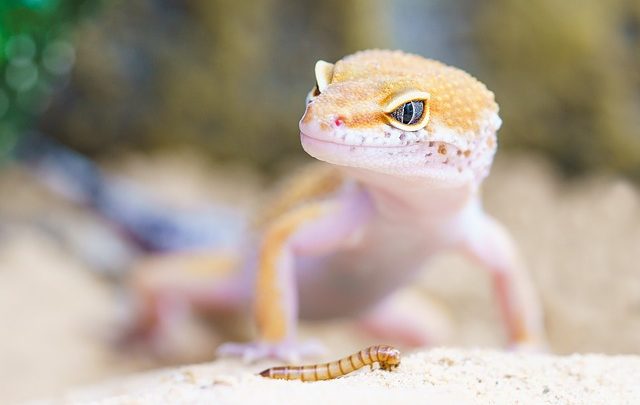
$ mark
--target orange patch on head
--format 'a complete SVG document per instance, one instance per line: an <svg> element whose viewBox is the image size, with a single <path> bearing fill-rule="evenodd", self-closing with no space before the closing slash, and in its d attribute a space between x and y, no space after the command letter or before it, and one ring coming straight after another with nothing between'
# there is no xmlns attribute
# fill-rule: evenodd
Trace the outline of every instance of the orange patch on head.
<svg viewBox="0 0 640 405"><path fill-rule="evenodd" d="M371 50L350 55L335 63L331 82L309 107L303 121L307 123L312 120L322 122L337 114L346 117L345 124L352 127L364 128L387 124L381 107L386 99L400 91L413 89L428 92L431 96L429 103L431 118L430 126L435 122L463 133L478 131L480 122L486 112L497 112L498 108L493 95L483 84L462 70L448 66L436 61L397 51Z"/></svg>
<svg viewBox="0 0 640 405"><path fill-rule="evenodd" d="M382 113L376 112L374 113L368 113L356 114L352 115L349 119L344 120L345 124L353 127L362 128L373 127L385 124L387 122Z"/></svg>

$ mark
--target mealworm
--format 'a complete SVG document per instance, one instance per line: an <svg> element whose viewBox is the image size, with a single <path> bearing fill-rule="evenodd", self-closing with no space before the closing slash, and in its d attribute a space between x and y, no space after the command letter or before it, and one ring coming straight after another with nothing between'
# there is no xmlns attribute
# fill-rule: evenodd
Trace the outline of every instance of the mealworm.
<svg viewBox="0 0 640 405"><path fill-rule="evenodd" d="M400 351L392 346L384 345L374 345L360 351L337 361L321 364L300 366L281 366L269 368L259 373L261 376L274 379L296 380L309 381L317 381L338 378L368 365L378 362L382 370L390 370L396 368L400 363Z"/></svg>

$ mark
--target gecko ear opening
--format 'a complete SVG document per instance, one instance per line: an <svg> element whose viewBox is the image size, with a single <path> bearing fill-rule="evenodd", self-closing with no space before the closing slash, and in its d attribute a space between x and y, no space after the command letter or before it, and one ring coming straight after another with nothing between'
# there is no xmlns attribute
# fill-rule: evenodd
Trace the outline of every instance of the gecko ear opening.
<svg viewBox="0 0 640 405"><path fill-rule="evenodd" d="M315 74L317 86L317 89L320 93L324 91L329 84L330 84L333 77L334 66L335 65L324 61L320 60L315 64Z"/></svg>

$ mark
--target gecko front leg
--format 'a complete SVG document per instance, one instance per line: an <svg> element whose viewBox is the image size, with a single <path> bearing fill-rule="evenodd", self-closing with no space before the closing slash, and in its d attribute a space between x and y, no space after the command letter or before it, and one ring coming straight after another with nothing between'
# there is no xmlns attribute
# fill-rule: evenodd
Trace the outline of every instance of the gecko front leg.
<svg viewBox="0 0 640 405"><path fill-rule="evenodd" d="M259 254L254 312L258 334L258 341L251 343L230 343L220 346L218 353L224 355L240 355L247 361L267 357L272 357L295 362L301 357L319 352L317 344L300 344L296 339L296 330L298 318L298 297L295 273L296 269L296 258L326 255L344 248L347 243L353 236L371 217L372 209L368 195L355 184L347 184L341 193L334 199L316 201L302 205L277 219L266 228L259 250Z"/></svg>
<svg viewBox="0 0 640 405"><path fill-rule="evenodd" d="M467 226L468 231L463 244L463 251L489 271L511 344L518 348L541 350L545 349L544 329L541 308L532 281L521 260L513 239L503 226L485 213L479 210Z"/></svg>

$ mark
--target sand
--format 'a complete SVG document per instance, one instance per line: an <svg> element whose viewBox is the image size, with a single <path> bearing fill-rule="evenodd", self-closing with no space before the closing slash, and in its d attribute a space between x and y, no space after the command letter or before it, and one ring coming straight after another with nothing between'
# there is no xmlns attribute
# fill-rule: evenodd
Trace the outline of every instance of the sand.
<svg viewBox="0 0 640 405"><path fill-rule="evenodd" d="M104 231L103 224L89 213L54 197L16 169L0 172L0 190L9 190L0 201L0 404L59 396L77 387L136 372L174 365L212 361L215 346L231 337L218 334L218 328L190 320L179 330L175 356L162 358L116 350L108 342L115 329L114 319L122 307L118 289L73 252L72 243L88 243L88 239L60 236L59 229L92 236L96 247L92 260L103 261L105 252L122 252L123 248ZM517 239L538 288L545 310L550 352L563 356L573 352L640 355L640 191L630 183L604 174L575 180L562 179L546 162L530 156L501 154L483 192L487 210L504 222ZM453 253L434 259L416 284L399 292L395 301L412 308L423 308L429 302L439 311L444 333L440 344L459 348L433 351L406 358L402 368L390 375L379 372L312 386L263 381L247 375L242 378L239 364L226 361L192 368L195 376L202 374L206 390L185 382L170 384L181 372L165 372L170 377L134 377L134 381L159 381L157 396L164 390L187 395L191 393L241 399L256 395L265 401L297 395L310 399L309 389L326 398L347 396L410 399L432 394L448 403L452 393L494 403L513 394L537 402L564 403L550 395L559 395L567 403L596 403L602 398L621 404L623 398L631 400L638 377L638 357L544 357L504 354L490 350L504 347L505 339L486 274ZM199 199L238 201L244 210L258 204L263 182L245 171L210 169L196 157L176 155L169 157L135 158L114 166L167 196L179 196L183 205ZM301 336L320 339L329 349L328 360L376 342L345 320L325 323L303 323ZM117 393L144 391L137 382L127 382ZM210 387L213 374L233 384ZM438 363L443 358L457 359L450 368ZM115 395L106 388L100 390L99 398ZM230 339L251 338L247 333ZM468 351L481 346L489 351Z"/></svg>
<svg viewBox="0 0 640 405"><path fill-rule="evenodd" d="M414 353L404 357L399 368L391 372L363 369L345 377L329 381L316 382L282 381L270 380L254 375L266 365L243 366L236 361L222 360L210 364L186 367L133 377L66 395L63 401L79 403L97 400L102 404L212 403L221 404L259 403L264 404L298 403L313 404L339 403L386 404L392 403L465 404L636 404L640 402L640 356L575 355L566 357L530 354L519 354L490 351L450 349L433 349Z"/></svg>

